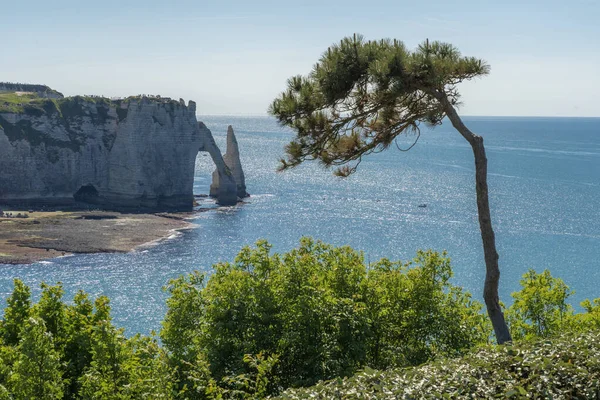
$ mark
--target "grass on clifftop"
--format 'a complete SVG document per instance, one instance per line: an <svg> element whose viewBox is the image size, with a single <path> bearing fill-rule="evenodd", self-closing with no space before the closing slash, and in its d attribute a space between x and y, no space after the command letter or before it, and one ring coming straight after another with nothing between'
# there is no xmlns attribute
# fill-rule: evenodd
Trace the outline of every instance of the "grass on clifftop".
<svg viewBox="0 0 600 400"><path fill-rule="evenodd" d="M600 330L583 333L573 333L545 340L519 342L512 345L483 347L461 358L440 360L417 367L380 371L367 368L351 377L323 382L311 387L286 391L277 399L426 399L495 399L499 398L512 399L600 399Z"/></svg>
<svg viewBox="0 0 600 400"><path fill-rule="evenodd" d="M0 113L18 113L24 111L24 107L34 101L38 100L42 100L40 97L33 93L25 93L20 95L14 92L0 92Z"/></svg>
<svg viewBox="0 0 600 400"><path fill-rule="evenodd" d="M102 96L83 96L79 95L56 99L50 99L41 97L34 93L24 92L20 94L16 92L0 92L0 113L25 113L39 116L43 113L49 114L58 111L62 118L63 109L81 108L81 105L85 103L92 103L98 106L103 106L107 108L114 106L119 110L122 103L146 100L157 103L169 105L171 109L180 106L180 102L171 98L158 96L130 96L124 99L112 100ZM65 117L73 116L68 113Z"/></svg>

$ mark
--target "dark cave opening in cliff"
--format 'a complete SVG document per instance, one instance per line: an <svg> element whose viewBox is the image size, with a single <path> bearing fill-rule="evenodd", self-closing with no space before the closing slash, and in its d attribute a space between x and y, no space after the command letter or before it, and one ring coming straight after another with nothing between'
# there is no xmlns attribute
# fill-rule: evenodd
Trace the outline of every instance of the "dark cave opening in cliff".
<svg viewBox="0 0 600 400"><path fill-rule="evenodd" d="M80 202L93 203L97 201L99 194L96 188L92 184L88 184L82 186L73 196L76 201Z"/></svg>

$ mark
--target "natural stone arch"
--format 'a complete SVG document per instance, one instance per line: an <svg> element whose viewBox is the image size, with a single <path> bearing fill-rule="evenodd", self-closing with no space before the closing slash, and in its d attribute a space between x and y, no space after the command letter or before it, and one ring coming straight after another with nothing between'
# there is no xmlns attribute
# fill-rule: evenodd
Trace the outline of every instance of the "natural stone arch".
<svg viewBox="0 0 600 400"><path fill-rule="evenodd" d="M213 173L213 182L210 188L210 196L216 198L217 202L222 205L236 205L238 200L237 185L232 173L225 162L221 153L215 142L211 132L202 122L198 122L199 128L204 138L204 142L198 151L204 151L209 153L216 167L215 173Z"/></svg>

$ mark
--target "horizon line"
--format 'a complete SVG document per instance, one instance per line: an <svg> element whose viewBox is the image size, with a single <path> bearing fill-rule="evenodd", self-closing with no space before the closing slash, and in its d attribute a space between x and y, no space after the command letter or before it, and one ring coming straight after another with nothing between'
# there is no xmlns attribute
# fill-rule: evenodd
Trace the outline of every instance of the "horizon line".
<svg viewBox="0 0 600 400"><path fill-rule="evenodd" d="M460 117L473 118L548 118L565 119L569 118L590 119L600 119L600 115L598 116L584 116L586 115L576 116L562 115L556 116L534 115L473 115L465 114ZM251 113L245 114L246 113L236 114L227 113L219 114L200 114L196 113L196 116L211 117L222 117L255 118L259 117L276 118L268 114L255 114Z"/></svg>

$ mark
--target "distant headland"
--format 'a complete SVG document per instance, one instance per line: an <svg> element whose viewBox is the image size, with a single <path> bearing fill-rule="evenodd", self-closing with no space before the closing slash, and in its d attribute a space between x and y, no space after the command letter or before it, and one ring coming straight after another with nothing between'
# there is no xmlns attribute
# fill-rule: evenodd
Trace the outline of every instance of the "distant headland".
<svg viewBox="0 0 600 400"><path fill-rule="evenodd" d="M59 92L46 86L14 83L0 83L0 204L93 204L107 208L149 210L191 210L193 206L193 184L195 161L198 152L205 151L210 154L216 166L210 193L221 205L232 205L247 195L236 139L232 127L228 129L227 154L223 157L207 127L196 119L196 103L162 97L142 95L116 99L94 96L65 97Z"/></svg>
<svg viewBox="0 0 600 400"><path fill-rule="evenodd" d="M141 245L172 235L174 231L193 227L186 219L190 215L173 211L192 211L194 203L193 185L196 156L201 151L208 152L216 165L209 194L221 205L234 205L242 198L248 196L237 143L232 127L228 127L226 155L222 155L209 129L196 119L196 103L156 96L133 96L122 99L112 99L96 96L66 97L47 86L0 82L0 263L28 263L72 253L109 252L127 252ZM171 213L156 214L157 210Z"/></svg>

